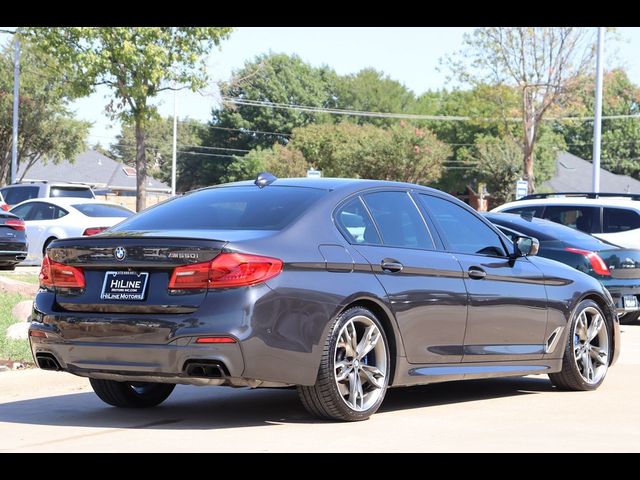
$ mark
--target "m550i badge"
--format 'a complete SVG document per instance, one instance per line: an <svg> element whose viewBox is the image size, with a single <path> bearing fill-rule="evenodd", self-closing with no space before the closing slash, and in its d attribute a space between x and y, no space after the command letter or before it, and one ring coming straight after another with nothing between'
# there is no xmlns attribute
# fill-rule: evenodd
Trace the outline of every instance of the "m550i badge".
<svg viewBox="0 0 640 480"><path fill-rule="evenodd" d="M183 259L196 259L200 258L198 253L188 252L171 252L169 253L168 254L168 258Z"/></svg>

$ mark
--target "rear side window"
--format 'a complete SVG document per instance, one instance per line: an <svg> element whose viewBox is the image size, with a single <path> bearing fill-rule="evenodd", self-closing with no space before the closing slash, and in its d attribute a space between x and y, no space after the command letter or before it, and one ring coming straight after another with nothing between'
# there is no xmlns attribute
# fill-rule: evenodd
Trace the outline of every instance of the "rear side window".
<svg viewBox="0 0 640 480"><path fill-rule="evenodd" d="M525 217L542 217L542 211L544 207L542 204L538 206L526 206L507 209L500 212L507 213L516 214Z"/></svg>
<svg viewBox="0 0 640 480"><path fill-rule="evenodd" d="M380 245L381 241L371 218L359 197L355 198L341 207L336 213L335 217L339 228L351 243L358 244L365 244Z"/></svg>
<svg viewBox="0 0 640 480"><path fill-rule="evenodd" d="M79 187L69 187L51 186L49 197L67 197L90 198L95 198L91 189Z"/></svg>
<svg viewBox="0 0 640 480"><path fill-rule="evenodd" d="M380 192L368 194L363 197L382 236L382 240L385 246L430 249L435 249L434 245L423 219L407 192L394 192Z"/></svg>
<svg viewBox="0 0 640 480"><path fill-rule="evenodd" d="M595 219L598 208L594 207L583 206L563 205L559 206L547 206L544 212L544 218L549 220L586 233L590 233L595 231Z"/></svg>
<svg viewBox="0 0 640 480"><path fill-rule="evenodd" d="M39 188L38 186L10 186L12 187L7 187L1 190L6 203L10 205L16 205L26 200L34 198L38 198Z"/></svg>
<svg viewBox="0 0 640 480"><path fill-rule="evenodd" d="M455 253L476 254L494 256L505 256L505 251L502 243L497 233L474 215L463 208L449 201L429 195L420 194L420 198L427 210L435 220L448 242L451 251Z"/></svg>
<svg viewBox="0 0 640 480"><path fill-rule="evenodd" d="M282 230L328 192L324 190L299 187L281 187L272 185L261 189L255 186L214 188L202 190L178 197L133 216L121 223L111 231L182 229L190 230Z"/></svg>
<svg viewBox="0 0 640 480"><path fill-rule="evenodd" d="M74 204L73 207L85 215L89 217L129 217L134 213L124 207L118 205L100 204L88 203L90 204Z"/></svg>
<svg viewBox="0 0 640 480"><path fill-rule="evenodd" d="M640 228L640 214L633 210L618 208L613 208L605 207L603 213L603 233L614 233L637 229Z"/></svg>

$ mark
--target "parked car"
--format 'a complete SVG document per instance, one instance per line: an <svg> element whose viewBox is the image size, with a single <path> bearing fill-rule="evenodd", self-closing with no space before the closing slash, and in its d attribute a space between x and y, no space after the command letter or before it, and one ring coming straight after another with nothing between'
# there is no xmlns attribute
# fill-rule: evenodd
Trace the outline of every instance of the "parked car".
<svg viewBox="0 0 640 480"><path fill-rule="evenodd" d="M8 205L14 206L26 200L37 198L58 198L62 197L95 198L93 191L89 185L64 183L60 182L28 182L8 185L0 189L0 192Z"/></svg>
<svg viewBox="0 0 640 480"><path fill-rule="evenodd" d="M0 211L0 270L14 270L16 264L22 261L26 258L28 247L24 221L12 213Z"/></svg>
<svg viewBox="0 0 640 480"><path fill-rule="evenodd" d="M640 250L618 247L581 232L547 220L504 213L489 213L484 215L512 240L520 236L530 236L539 240L539 256L562 262L594 277L602 282L614 299L621 322L629 323L637 320L640 315Z"/></svg>
<svg viewBox="0 0 640 480"><path fill-rule="evenodd" d="M622 247L640 249L640 194L595 193L551 193L530 195L520 200L504 204L491 211L533 216L553 221L597 237L601 239Z"/></svg>
<svg viewBox="0 0 640 480"><path fill-rule="evenodd" d="M89 378L95 392L105 403L119 407L152 407L164 401L177 384L267 387L296 385L300 399L309 412L320 417L350 421L366 419L380 407L388 387L475 378L548 374L555 385L568 390L595 390L619 354L619 324L612 298L598 280L556 261L534 257L535 241L522 236L513 244L494 225L459 200L437 190L412 184L352 179L280 179L262 174L253 182L240 182L198 190L172 199L137 214L97 236L56 240L49 245L40 273L41 289L35 300L30 329L31 348L39 368L65 371Z"/></svg>
<svg viewBox="0 0 640 480"><path fill-rule="evenodd" d="M25 220L29 249L25 264L40 264L44 255L44 251L53 240L77 236L85 236L94 235L132 215L132 211L117 204L99 200L68 197L56 198L27 200L13 207L10 212Z"/></svg>

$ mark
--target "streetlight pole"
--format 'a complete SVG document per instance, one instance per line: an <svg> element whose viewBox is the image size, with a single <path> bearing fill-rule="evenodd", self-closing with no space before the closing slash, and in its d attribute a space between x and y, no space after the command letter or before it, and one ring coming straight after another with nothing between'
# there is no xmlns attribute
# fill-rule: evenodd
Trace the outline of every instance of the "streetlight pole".
<svg viewBox="0 0 640 480"><path fill-rule="evenodd" d="M14 61L14 81L13 104L13 119L12 142L11 180L11 183L15 183L17 174L18 140L18 125L19 103L19 97L20 57L20 45L19 38L16 34L14 38L15 41L14 46L15 50Z"/></svg>
<svg viewBox="0 0 640 480"><path fill-rule="evenodd" d="M604 27L598 27L597 57L596 72L596 87L595 102L594 125L593 158L592 189L594 193L600 192L600 166L601 144L601 127L602 105L603 71L603 66L604 60L603 56L604 42Z"/></svg>
<svg viewBox="0 0 640 480"><path fill-rule="evenodd" d="M177 91L174 83L174 99L173 132L172 160L171 190L172 196L176 196L176 179L177 157Z"/></svg>

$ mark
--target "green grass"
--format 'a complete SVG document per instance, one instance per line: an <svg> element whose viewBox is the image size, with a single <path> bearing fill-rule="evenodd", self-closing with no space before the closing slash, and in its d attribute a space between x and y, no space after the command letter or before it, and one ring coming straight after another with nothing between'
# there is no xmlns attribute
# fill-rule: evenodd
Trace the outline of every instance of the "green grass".
<svg viewBox="0 0 640 480"><path fill-rule="evenodd" d="M6 338L6 329L15 322L11 314L13 307L21 301L30 299L29 297L16 293L0 293L0 360L12 360L22 362L33 362L32 356L29 347L28 340L10 340Z"/></svg>
<svg viewBox="0 0 640 480"><path fill-rule="evenodd" d="M0 272L0 275L11 279L20 281L33 284L38 284L39 281L38 276L39 275L16 272L6 271L2 271L4 272Z"/></svg>

